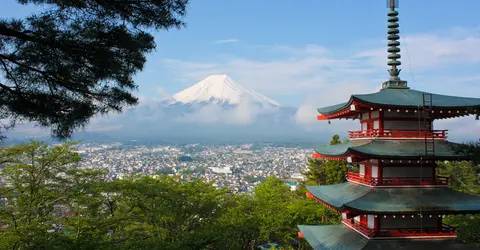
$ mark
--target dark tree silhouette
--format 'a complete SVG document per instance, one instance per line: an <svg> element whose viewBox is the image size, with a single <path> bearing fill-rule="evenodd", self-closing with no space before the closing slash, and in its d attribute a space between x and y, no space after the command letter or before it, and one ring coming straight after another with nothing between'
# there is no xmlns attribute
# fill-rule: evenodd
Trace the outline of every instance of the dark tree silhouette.
<svg viewBox="0 0 480 250"><path fill-rule="evenodd" d="M133 80L133 75L142 70L146 59L145 55L155 49L154 37L146 31L185 27L184 19L188 0L16 0L21 4L34 4L42 7L40 12L24 19L0 19L0 71L3 76L0 81L0 132L12 127L19 121L32 122L44 127L50 127L53 136L57 138L69 138L75 129L84 127L92 116L113 112L121 112L124 107L137 104L137 98L131 94L137 87Z"/></svg>

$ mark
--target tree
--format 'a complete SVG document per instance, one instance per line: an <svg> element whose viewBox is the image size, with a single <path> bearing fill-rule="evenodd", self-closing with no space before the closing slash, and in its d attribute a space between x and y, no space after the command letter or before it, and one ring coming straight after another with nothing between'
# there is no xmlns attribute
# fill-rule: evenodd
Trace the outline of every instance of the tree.
<svg viewBox="0 0 480 250"><path fill-rule="evenodd" d="M39 142L0 148L0 163L2 167L0 174L0 223L0 249L195 249L244 249L271 242L276 242L286 249L306 249L306 242L297 238L298 224L326 224L338 222L338 215L304 196L296 196L282 180L271 176L256 188L254 194L233 195L200 179L186 182L179 178L162 175L157 178L140 175L121 180L105 181L105 172L89 169L77 169L76 165L80 160L79 155L73 151L74 142L51 147Z"/></svg>
<svg viewBox="0 0 480 250"><path fill-rule="evenodd" d="M338 134L334 134L336 135L333 135L331 141L330 140L330 145L335 145L340 144L343 142L340 140L340 136Z"/></svg>
<svg viewBox="0 0 480 250"><path fill-rule="evenodd" d="M259 214L255 214L255 210L257 205L250 195L244 194L240 194L228 196L227 202L225 204L226 208L219 220L219 231L222 232L220 237L213 245L215 249L253 249L257 240L259 237L260 231L259 227L260 225Z"/></svg>
<svg viewBox="0 0 480 250"><path fill-rule="evenodd" d="M309 159L307 163L308 167L307 171L303 172L306 178L306 184L317 185L323 185L338 184L346 181L346 177L347 167L345 161L341 161L318 159Z"/></svg>
<svg viewBox="0 0 480 250"><path fill-rule="evenodd" d="M0 120L7 119L11 122L1 125L0 129L4 130L13 127L17 121L33 122L45 127L51 127L52 133L57 138L69 138L73 131L86 125L92 116L106 114L112 111L121 112L124 107L137 104L137 98L130 93L137 88L132 76L143 69L146 60L145 56L155 48L154 37L145 30L150 29L158 30L182 27L186 24L182 20L186 13L187 0L172 0L116 1L94 0L73 1L69 0L16 0L22 4L31 4L42 5L44 11L23 19L0 20L0 72L4 75L0 84Z"/></svg>
<svg viewBox="0 0 480 250"><path fill-rule="evenodd" d="M479 174L480 166L474 162L461 161L463 162L454 162L446 161L438 163L437 173L441 176L449 177L450 183L450 187L458 191L468 193L475 195L480 195L480 178ZM450 225L456 227L458 238L466 242L480 246L480 238L478 232L480 229L480 215L453 215L445 217L445 223ZM474 145L468 150L471 152L478 152L478 145Z"/></svg>
<svg viewBox="0 0 480 250"><path fill-rule="evenodd" d="M74 164L80 160L79 155L70 149L74 144L70 143L50 148L45 143L33 142L32 143L0 148L0 159L4 167L0 172L0 178L4 183L0 188L0 198L4 198L4 204L0 208L0 226L6 226L5 230L0 230L0 249L30 249L35 248L58 249L69 248L70 242L60 226L70 204L88 196L92 181L102 179L102 173L98 171L80 170L74 168Z"/></svg>
<svg viewBox="0 0 480 250"><path fill-rule="evenodd" d="M341 161L333 160L329 160L310 158L307 163L308 169L302 173L306 176L306 183L314 185L322 185L337 184L346 181L346 176L347 168L346 161L340 160ZM338 134L334 134L330 142L330 145L337 145L342 143Z"/></svg>
<svg viewBox="0 0 480 250"><path fill-rule="evenodd" d="M0 249L202 249L221 238L219 219L225 208L226 194L225 190L218 190L210 183L199 180L184 182L175 177L163 176L156 178L145 176L135 176L129 179L105 182L103 171L87 169L77 169L76 164L80 159L79 155L72 150L73 143L50 147L38 141L17 146L0 148L0 159L4 167L0 173L0 178L4 185L0 185L0 239Z"/></svg>
<svg viewBox="0 0 480 250"><path fill-rule="evenodd" d="M254 212L257 216L258 220L259 232L258 240L266 243L271 242L286 243L290 238L291 229L290 224L291 222L288 216L288 205L293 199L293 194L288 186L281 180L275 177L268 177L265 182L259 185L255 190L254 197L255 204Z"/></svg>

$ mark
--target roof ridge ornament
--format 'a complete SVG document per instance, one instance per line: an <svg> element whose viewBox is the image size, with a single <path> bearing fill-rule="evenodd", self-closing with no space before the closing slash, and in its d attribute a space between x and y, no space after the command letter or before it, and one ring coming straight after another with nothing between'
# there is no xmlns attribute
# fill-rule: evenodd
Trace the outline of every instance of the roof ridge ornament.
<svg viewBox="0 0 480 250"><path fill-rule="evenodd" d="M388 47L387 51L390 53L387 58L390 60L386 64L392 67L388 71L390 75L390 79L382 84L382 88L397 88L408 89L407 82L400 79L399 76L401 69L396 68L401 65L400 58L401 58L400 51L400 42L397 40L401 39L399 35L398 12L394 9L399 7L399 0L387 0L387 7L390 9L387 15L388 17Z"/></svg>

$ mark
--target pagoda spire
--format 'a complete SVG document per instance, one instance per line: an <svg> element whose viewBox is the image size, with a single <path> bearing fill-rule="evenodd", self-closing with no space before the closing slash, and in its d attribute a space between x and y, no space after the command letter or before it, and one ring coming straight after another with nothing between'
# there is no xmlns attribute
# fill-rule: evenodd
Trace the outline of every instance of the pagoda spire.
<svg viewBox="0 0 480 250"><path fill-rule="evenodd" d="M387 65L392 66L388 71L390 75L390 79L382 84L382 88L407 88L407 82L400 79L399 76L401 70L397 67L401 65L400 57L401 59L400 50L400 42L397 40L401 39L399 35L398 12L394 9L398 7L399 0L387 0L387 7L390 9L387 15L388 17L388 50L389 54L387 58L389 59Z"/></svg>

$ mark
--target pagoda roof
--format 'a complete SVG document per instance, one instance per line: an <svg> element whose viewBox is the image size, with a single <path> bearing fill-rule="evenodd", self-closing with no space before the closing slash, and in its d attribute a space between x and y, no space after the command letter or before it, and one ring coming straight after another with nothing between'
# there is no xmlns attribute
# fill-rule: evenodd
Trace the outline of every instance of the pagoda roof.
<svg viewBox="0 0 480 250"><path fill-rule="evenodd" d="M349 210L380 214L417 213L420 211L427 213L441 213L448 212L449 214L474 213L480 211L480 196L472 195L456 191L447 187L414 187L392 188L372 188L349 182L340 184L317 186L307 186L308 191L319 200L330 205L339 210Z"/></svg>
<svg viewBox="0 0 480 250"><path fill-rule="evenodd" d="M349 101L339 104L316 109L320 114L327 115L334 114L350 107L355 102L357 102L376 107L384 107L401 108L416 109L423 105L423 95L432 95L432 109L456 109L475 108L480 108L480 98L462 97L444 95L431 93L410 89L384 88L377 92L369 94L360 94L352 95Z"/></svg>
<svg viewBox="0 0 480 250"><path fill-rule="evenodd" d="M456 150L461 144L449 142L445 140L438 140L434 141L435 147L435 152L434 156L425 156L425 144L424 140L398 140L376 139L374 140L365 140L349 142L334 145L322 146L315 148L315 152L325 158L340 158L354 155L354 156L382 158L394 159L397 158L418 158L418 157L439 159L466 159L470 156L461 153Z"/></svg>
<svg viewBox="0 0 480 250"><path fill-rule="evenodd" d="M470 250L479 249L479 248L454 240L432 240L434 239L426 240L399 239L377 240L369 240L358 233L341 224L342 225L324 225L316 226L298 225L298 227L305 238L312 247L313 249L356 250L389 250L393 249L400 250L430 249L441 250Z"/></svg>

